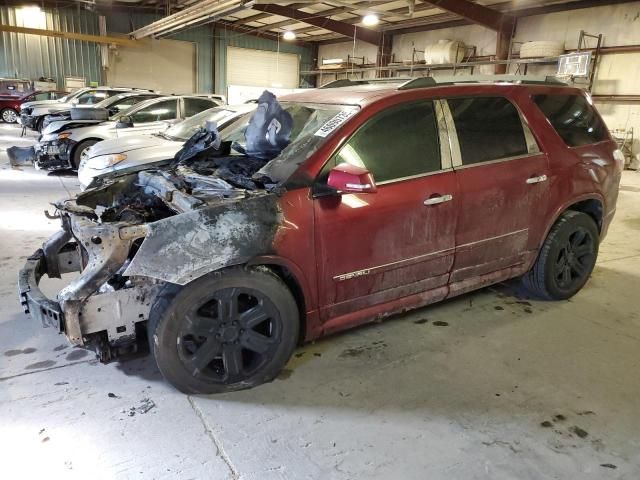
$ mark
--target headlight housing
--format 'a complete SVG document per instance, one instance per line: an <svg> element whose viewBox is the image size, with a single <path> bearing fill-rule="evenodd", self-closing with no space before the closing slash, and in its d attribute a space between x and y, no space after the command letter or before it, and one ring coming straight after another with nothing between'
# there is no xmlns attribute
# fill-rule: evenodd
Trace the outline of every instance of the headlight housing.
<svg viewBox="0 0 640 480"><path fill-rule="evenodd" d="M63 140L69 138L72 134L72 132L62 132L56 135L58 140Z"/></svg>
<svg viewBox="0 0 640 480"><path fill-rule="evenodd" d="M86 167L98 170L102 170L115 165L121 162L127 158L126 154L119 153L117 154L113 154L101 155L88 159L86 163Z"/></svg>

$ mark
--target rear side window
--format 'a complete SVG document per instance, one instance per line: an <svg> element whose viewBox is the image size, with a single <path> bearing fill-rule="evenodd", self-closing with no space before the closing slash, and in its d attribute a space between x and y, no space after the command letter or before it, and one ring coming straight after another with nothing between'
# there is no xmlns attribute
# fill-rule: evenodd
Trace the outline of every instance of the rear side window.
<svg viewBox="0 0 640 480"><path fill-rule="evenodd" d="M573 147L595 143L608 139L608 133L605 125L593 107L584 96L578 95L537 95L533 96L533 101L538 105L557 132L567 145Z"/></svg>
<svg viewBox="0 0 640 480"><path fill-rule="evenodd" d="M134 124L139 123L146 123L167 120L172 120L177 118L177 99L173 99L171 100L161 101L146 107L131 115L132 121Z"/></svg>
<svg viewBox="0 0 640 480"><path fill-rule="evenodd" d="M438 131L433 101L421 101L390 108L376 115L365 123L348 141L325 169L329 169L337 164L348 163L365 168L370 171L377 183L441 170L441 163Z"/></svg>
<svg viewBox="0 0 640 480"><path fill-rule="evenodd" d="M184 104L185 110L184 117L188 118L199 113L203 111L218 106L214 101L208 99L196 98L184 98Z"/></svg>
<svg viewBox="0 0 640 480"><path fill-rule="evenodd" d="M521 120L518 111L510 101L503 97L452 98L447 101L453 117L460 147L463 165L467 165L528 154L527 144Z"/></svg>

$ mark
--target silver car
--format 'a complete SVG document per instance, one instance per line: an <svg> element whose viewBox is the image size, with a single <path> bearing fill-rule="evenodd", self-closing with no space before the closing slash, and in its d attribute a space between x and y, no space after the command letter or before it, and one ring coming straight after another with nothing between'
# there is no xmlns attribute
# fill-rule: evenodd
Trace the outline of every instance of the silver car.
<svg viewBox="0 0 640 480"><path fill-rule="evenodd" d="M67 111L74 106L79 105L89 105L98 103L112 96L120 93L138 91L142 92L147 90L143 90L130 88L110 87L98 87L94 88L82 88L58 100L49 100L24 103L21 107L19 122L22 125L33 130L40 131L42 130L43 123L45 115L54 114L60 111Z"/></svg>
<svg viewBox="0 0 640 480"><path fill-rule="evenodd" d="M127 173L140 170L173 159L184 144L199 128L204 127L207 122L215 122L221 131L232 124L237 120L256 109L257 104L244 104L232 106L227 105L209 109L173 126L162 132L151 135L139 135L103 141L90 148L82 160L78 170L78 177L83 191L96 181L118 173Z"/></svg>
<svg viewBox="0 0 640 480"><path fill-rule="evenodd" d="M116 115L107 121L97 120L71 120L51 123L43 130L41 140L36 146L35 167L50 170L77 169L85 151L93 145L106 139L124 138L136 135L156 133L164 130L169 126L219 104L218 100L204 96L166 96L145 101L135 105L121 114Z"/></svg>

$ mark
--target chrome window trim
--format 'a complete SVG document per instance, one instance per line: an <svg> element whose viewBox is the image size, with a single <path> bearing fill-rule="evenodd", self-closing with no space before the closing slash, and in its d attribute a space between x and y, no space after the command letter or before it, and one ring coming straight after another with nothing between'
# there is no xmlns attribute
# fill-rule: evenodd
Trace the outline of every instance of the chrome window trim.
<svg viewBox="0 0 640 480"><path fill-rule="evenodd" d="M448 133L450 150L452 162L452 167L455 169L462 166L461 152L457 132L451 111L446 97L445 99L440 100Z"/></svg>
<svg viewBox="0 0 640 480"><path fill-rule="evenodd" d="M434 175L453 171L453 168L449 168L447 169L442 169L421 174L414 175L380 182L376 182L376 186L382 186L400 182L430 176Z"/></svg>
<svg viewBox="0 0 640 480"><path fill-rule="evenodd" d="M436 115L436 119L439 137L441 160L441 170L448 170L453 167L451 149L450 140L445 115L443 108L443 101L439 99L435 99L433 102Z"/></svg>
<svg viewBox="0 0 640 480"><path fill-rule="evenodd" d="M495 164L503 162L507 162L521 159L533 157L540 155L539 153L529 153L515 156L507 157L496 159L465 165L460 166L455 169L460 170L471 168L473 167L486 165Z"/></svg>

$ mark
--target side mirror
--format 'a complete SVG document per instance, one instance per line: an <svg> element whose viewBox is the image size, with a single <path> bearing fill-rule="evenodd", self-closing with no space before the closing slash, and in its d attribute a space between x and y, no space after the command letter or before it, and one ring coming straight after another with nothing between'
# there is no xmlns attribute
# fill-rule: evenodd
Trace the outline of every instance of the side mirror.
<svg viewBox="0 0 640 480"><path fill-rule="evenodd" d="M133 122L130 116L121 116L116 124L116 128L129 128L133 127Z"/></svg>
<svg viewBox="0 0 640 480"><path fill-rule="evenodd" d="M377 189L375 182L371 173L364 168L345 163L333 167L329 174L327 184L331 188L340 193L375 193Z"/></svg>

